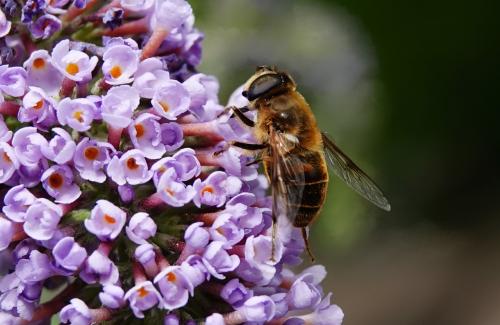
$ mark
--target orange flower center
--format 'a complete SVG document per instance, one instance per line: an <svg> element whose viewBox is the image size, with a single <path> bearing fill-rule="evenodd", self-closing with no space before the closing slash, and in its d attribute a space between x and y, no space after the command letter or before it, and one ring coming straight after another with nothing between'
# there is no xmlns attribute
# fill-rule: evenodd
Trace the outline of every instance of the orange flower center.
<svg viewBox="0 0 500 325"><path fill-rule="evenodd" d="M114 79L119 78L122 74L122 70L120 66L116 65L110 69L110 74Z"/></svg>
<svg viewBox="0 0 500 325"><path fill-rule="evenodd" d="M158 103L160 104L160 105L164 111L164 112L168 112L170 108L169 107L168 103L167 103L163 101L162 101Z"/></svg>
<svg viewBox="0 0 500 325"><path fill-rule="evenodd" d="M138 293L139 297L143 298L147 296L149 293L150 292L143 287L141 287L138 291Z"/></svg>
<svg viewBox="0 0 500 325"><path fill-rule="evenodd" d="M46 64L44 59L40 58L36 58L33 62L33 67L37 69L41 69L45 67L45 63Z"/></svg>
<svg viewBox="0 0 500 325"><path fill-rule="evenodd" d="M42 108L44 103L43 100L38 101L33 107L36 111L37 110Z"/></svg>
<svg viewBox="0 0 500 325"><path fill-rule="evenodd" d="M142 137L144 134L144 130L145 132L144 126L141 124L135 124L135 128L136 132L138 138Z"/></svg>
<svg viewBox="0 0 500 325"><path fill-rule="evenodd" d="M3 158L5 162L9 163L13 162L12 161L9 156L8 156L6 152L3 153Z"/></svg>
<svg viewBox="0 0 500 325"><path fill-rule="evenodd" d="M95 160L97 157L99 153L98 149L95 147L87 147L84 152L85 157L89 160Z"/></svg>
<svg viewBox="0 0 500 325"><path fill-rule="evenodd" d="M83 116L83 112L81 111L77 111L75 112L74 112L73 116L78 122L83 123L84 121Z"/></svg>
<svg viewBox="0 0 500 325"><path fill-rule="evenodd" d="M70 63L66 65L66 70L69 74L74 76L75 75L79 72L79 68L77 64L73 63Z"/></svg>
<svg viewBox="0 0 500 325"><path fill-rule="evenodd" d="M214 192L214 191L213 187L209 186L206 186L202 189L201 194L202 195L206 194L204 193L209 193L213 194Z"/></svg>
<svg viewBox="0 0 500 325"><path fill-rule="evenodd" d="M138 168L139 166L136 161L135 158L129 158L126 163L128 168L132 170L134 170Z"/></svg>
<svg viewBox="0 0 500 325"><path fill-rule="evenodd" d="M175 193L170 188L166 188L164 191L170 196L174 196Z"/></svg>
<svg viewBox="0 0 500 325"><path fill-rule="evenodd" d="M176 280L176 276L173 272L169 272L166 277L169 282L174 282Z"/></svg>
<svg viewBox="0 0 500 325"><path fill-rule="evenodd" d="M116 223L116 219L113 217L107 214L105 214L103 218L105 219L103 220L109 224L114 224Z"/></svg>
<svg viewBox="0 0 500 325"><path fill-rule="evenodd" d="M58 173L54 173L52 174L51 174L48 180L49 184L52 188L57 189L59 188L63 185L64 181L62 176Z"/></svg>

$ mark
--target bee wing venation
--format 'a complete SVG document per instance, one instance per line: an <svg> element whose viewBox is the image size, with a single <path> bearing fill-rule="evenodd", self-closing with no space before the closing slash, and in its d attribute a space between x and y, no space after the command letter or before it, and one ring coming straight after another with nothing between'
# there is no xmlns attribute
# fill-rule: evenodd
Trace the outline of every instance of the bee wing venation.
<svg viewBox="0 0 500 325"><path fill-rule="evenodd" d="M388 200L380 189L370 177L362 170L344 153L340 149L332 140L328 138L326 134L322 132L322 137L325 155L334 173L350 187L363 197L383 210L390 211L391 207Z"/></svg>
<svg viewBox="0 0 500 325"><path fill-rule="evenodd" d="M288 153L291 147L297 145L290 142L286 135L277 131L272 131L270 145L271 149L272 165L270 178L271 180L273 203L273 213L276 218L281 215L284 215L293 223L295 217L301 204L305 176L304 175L303 163L299 156Z"/></svg>

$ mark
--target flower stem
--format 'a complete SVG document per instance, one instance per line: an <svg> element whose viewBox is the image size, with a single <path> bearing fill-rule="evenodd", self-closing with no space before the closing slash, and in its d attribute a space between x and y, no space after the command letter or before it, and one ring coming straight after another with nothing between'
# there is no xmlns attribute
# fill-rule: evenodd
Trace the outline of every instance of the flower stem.
<svg viewBox="0 0 500 325"><path fill-rule="evenodd" d="M169 31L163 28L158 28L153 31L153 32L150 38L146 44L144 45L141 56L141 60L143 60L151 57L155 55L156 52L161 45L164 40L166 39L169 34Z"/></svg>
<svg viewBox="0 0 500 325"><path fill-rule="evenodd" d="M108 29L103 32L103 35L108 36L115 36L113 37L120 36L133 35L138 34L145 33L149 30L146 17L137 20L126 23L114 29Z"/></svg>
<svg viewBox="0 0 500 325"><path fill-rule="evenodd" d="M0 104L0 114L5 115L12 116L16 117L18 113L20 106L19 104L13 102L7 101Z"/></svg>

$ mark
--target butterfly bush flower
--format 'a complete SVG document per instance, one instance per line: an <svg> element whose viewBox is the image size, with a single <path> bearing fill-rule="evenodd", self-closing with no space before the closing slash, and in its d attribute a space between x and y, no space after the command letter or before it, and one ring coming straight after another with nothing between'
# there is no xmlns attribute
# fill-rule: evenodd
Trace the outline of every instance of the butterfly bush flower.
<svg viewBox="0 0 500 325"><path fill-rule="evenodd" d="M219 83L216 77L198 71L202 53L203 33L196 29L193 11L187 0L31 0L20 2L2 1L0 16L0 35L5 52L0 70L0 303L0 324L48 323L57 313L61 322L75 324L124 324L134 322L171 325L203 323L209 325L264 324L342 324L343 313L321 286L327 270L317 265L299 271L305 246L300 231L284 218L278 222L274 236L272 202L268 182L250 153L232 146L231 141L256 142L252 130L231 115L226 107L248 105L240 86L224 106L218 98ZM255 121L256 111L243 113Z"/></svg>

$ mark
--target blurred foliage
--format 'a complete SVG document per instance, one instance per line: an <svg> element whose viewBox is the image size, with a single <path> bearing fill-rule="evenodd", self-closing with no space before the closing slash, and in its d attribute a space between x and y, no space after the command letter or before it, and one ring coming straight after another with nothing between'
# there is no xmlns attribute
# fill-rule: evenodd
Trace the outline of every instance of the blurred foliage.
<svg viewBox="0 0 500 325"><path fill-rule="evenodd" d="M316 114L321 127L333 135L344 149L382 185L393 205L393 213L384 214L369 207L333 179L330 196L318 228L325 229L330 240L340 243L359 237L377 225L381 227L406 227L419 224L446 229L468 229L472 226L483 226L498 222L493 216L500 210L496 198L500 193L497 172L500 136L495 127L500 119L497 101L500 42L498 4L481 2L471 5L448 1L410 3L406 1L264 1L222 0L208 1L193 1L199 26L207 35L202 70L220 77L223 99L253 72L254 66L262 64L275 64L284 69L291 71Z"/></svg>
<svg viewBox="0 0 500 325"><path fill-rule="evenodd" d="M498 252L500 221L500 184L499 180L500 152L500 82L500 2L482 0L471 2L444 0L440 1L342 0L192 0L200 29L206 33L202 71L220 78L222 101L252 74L256 65L273 64L291 72L316 115L320 126L336 139L340 146L378 182L391 200L393 212L385 213L368 204L333 177L327 201L321 217L311 229L313 248L320 263L327 264L329 271L326 288L332 288L346 315L346 324L499 324L500 318L497 302L500 297L500 257Z"/></svg>

